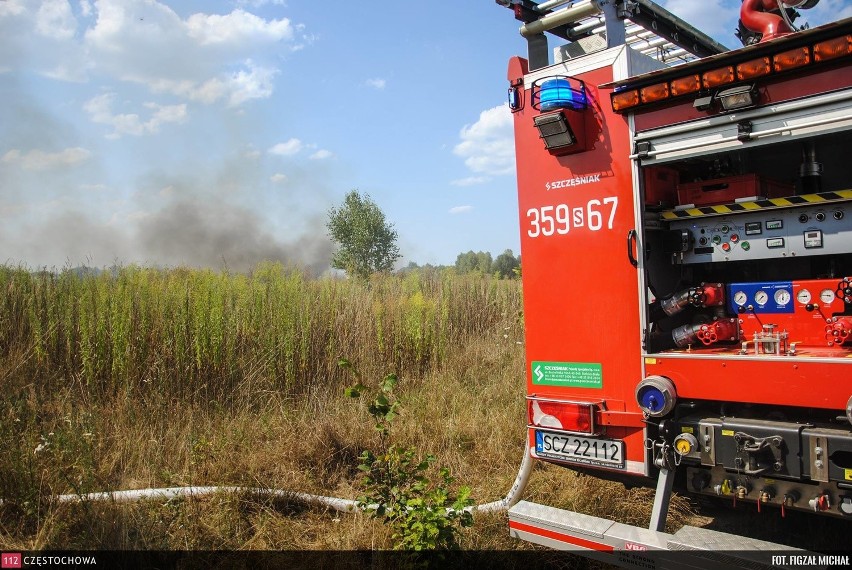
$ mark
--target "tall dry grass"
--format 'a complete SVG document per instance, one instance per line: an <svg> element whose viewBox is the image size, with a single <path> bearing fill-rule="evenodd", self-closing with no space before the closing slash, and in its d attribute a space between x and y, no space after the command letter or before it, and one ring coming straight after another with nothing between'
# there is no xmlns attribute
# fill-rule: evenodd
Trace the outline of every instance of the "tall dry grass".
<svg viewBox="0 0 852 570"><path fill-rule="evenodd" d="M353 380L337 366L338 357L346 356L369 378L397 371L406 406L397 436L441 457L467 484L472 472L489 473L479 495L499 497L511 481L520 452L518 419L506 420L506 412L522 417L520 283L437 271L376 277L367 283L336 279L311 279L299 270L267 263L247 276L188 269L163 270L129 267L95 276L0 267L0 499L0 544L25 548L80 546L207 548L272 546L270 542L226 524L214 524L191 542L184 532L186 512L206 512L191 524L215 519L204 505L168 505L183 514L176 519L148 506L57 505L49 499L56 494L155 486L229 484L272 487L356 497L358 453L377 442L366 416L341 390ZM363 531L348 531L338 546L387 546L386 532L363 520ZM139 519L148 515L177 522L165 529ZM252 516L265 516L273 511L258 507ZM324 538L301 546L327 546Z"/></svg>
<svg viewBox="0 0 852 570"><path fill-rule="evenodd" d="M20 268L0 267L0 545L5 548L206 549L355 549L390 548L388 530L362 514L344 515L307 508L297 502L247 494L165 502L56 504L51 498L56 494L182 485L237 485L274 488L352 498L358 497L358 454L378 444L375 430L359 403L344 397L343 388L354 380L336 365L339 355L351 360L368 379L398 372L402 410L392 429L393 439L437 456L439 464L449 466L459 483L471 486L477 503L501 499L513 481L523 452L525 414L520 282L436 272L376 277L368 283L310 278L299 270L270 263L245 276L188 269L162 270L132 267L95 276L30 272ZM632 490L552 466L538 465L526 496L530 499L645 526L648 522L650 490ZM474 527L462 533L461 544L470 549L528 548L508 538L505 514L477 515ZM676 527L688 514L686 503L677 499L671 524Z"/></svg>
<svg viewBox="0 0 852 570"><path fill-rule="evenodd" d="M72 384L83 385L91 397L109 397L118 393L155 393L182 399L224 400L245 389L282 391L292 395L317 387L337 384L343 378L335 363L341 354L361 363L368 373L391 369L403 374L422 373L442 361L449 349L464 339L483 334L505 322L516 322L521 303L517 282L455 275L450 272L410 273L403 277L377 276L367 284L343 279L310 279L300 269L265 263L248 275L184 269L163 270L133 267L81 277L69 271L32 273L20 268L0 267L0 349L5 360L14 360L19 367L4 374L39 378L36 388L49 393Z"/></svg>

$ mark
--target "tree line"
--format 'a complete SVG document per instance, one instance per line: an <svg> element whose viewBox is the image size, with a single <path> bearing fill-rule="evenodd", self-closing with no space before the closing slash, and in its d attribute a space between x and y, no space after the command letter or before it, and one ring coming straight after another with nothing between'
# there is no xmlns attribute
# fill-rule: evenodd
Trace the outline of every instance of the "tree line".
<svg viewBox="0 0 852 570"><path fill-rule="evenodd" d="M511 249L507 249L494 260L491 253L482 251L475 252L471 250L458 254L455 264L451 266L436 266L431 264L419 265L413 261L399 271L403 272L422 270L439 270L452 268L459 274L490 274L502 279L513 279L521 276L521 255L515 256Z"/></svg>
<svg viewBox="0 0 852 570"><path fill-rule="evenodd" d="M332 267L346 272L350 277L367 278L373 273L390 272L401 255L397 244L398 234L377 204L367 195L362 195L355 189L346 194L343 204L330 208L326 225L329 236L336 246L331 263ZM493 259L491 252L464 252L459 254L453 267L460 274L475 273L492 274L502 279L511 279L521 276L521 263L520 254L516 257L510 248ZM422 269L443 269L429 264L421 267L413 261L400 271L412 271Z"/></svg>

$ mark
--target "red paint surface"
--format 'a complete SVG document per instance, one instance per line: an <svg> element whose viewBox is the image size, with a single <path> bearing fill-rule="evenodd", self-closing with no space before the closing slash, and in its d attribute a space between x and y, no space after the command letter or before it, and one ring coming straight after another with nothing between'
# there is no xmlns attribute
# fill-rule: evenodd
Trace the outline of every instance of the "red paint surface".
<svg viewBox="0 0 852 570"><path fill-rule="evenodd" d="M606 401L606 410L639 413L633 392L641 376L640 333L637 272L627 258L626 241L628 230L635 228L633 187L626 117L613 114L607 93L598 91L595 86L612 80L612 70L608 67L577 75L587 86L590 105L583 115L588 151L557 157L546 151L532 120L538 113L530 104L530 91L526 89L523 109L514 114L517 158L525 321L528 393L575 401ZM601 364L603 388L533 386L531 364L534 360ZM614 415L603 436L625 440L627 460L644 462L643 433L633 416L624 415L624 426L613 425L620 419ZM534 236L533 211L541 212L544 207L553 215L559 207L570 216L570 226L564 233ZM522 61L514 60L509 65L510 80L524 67ZM580 212L583 217L583 225L575 223ZM599 221L601 229L591 230Z"/></svg>
<svg viewBox="0 0 852 570"><path fill-rule="evenodd" d="M614 547L609 545L577 537L563 533L530 525L523 523L513 521L509 521L509 527L513 529L564 542L588 549L603 552L614 552Z"/></svg>

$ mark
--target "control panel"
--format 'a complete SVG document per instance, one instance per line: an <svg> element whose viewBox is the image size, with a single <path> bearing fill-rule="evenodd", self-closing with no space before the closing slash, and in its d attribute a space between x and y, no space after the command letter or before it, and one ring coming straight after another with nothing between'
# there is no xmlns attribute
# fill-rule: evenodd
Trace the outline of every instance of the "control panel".
<svg viewBox="0 0 852 570"><path fill-rule="evenodd" d="M768 330L787 335L789 345L840 347L847 337L839 338L841 334L849 321L849 317L840 316L845 310L844 292L848 282L842 279L820 279L772 282L731 283L725 288L729 311L738 316L740 338L747 341L765 334ZM837 328L838 334L833 333Z"/></svg>
<svg viewBox="0 0 852 570"><path fill-rule="evenodd" d="M852 212L848 203L840 203L784 208L760 209L754 204L756 211L750 212L747 204L740 205L742 213L716 216L708 215L678 219L670 222L670 229L680 231L684 236L685 250L676 256L675 262L685 264L730 261L737 261L848 253L852 237Z"/></svg>

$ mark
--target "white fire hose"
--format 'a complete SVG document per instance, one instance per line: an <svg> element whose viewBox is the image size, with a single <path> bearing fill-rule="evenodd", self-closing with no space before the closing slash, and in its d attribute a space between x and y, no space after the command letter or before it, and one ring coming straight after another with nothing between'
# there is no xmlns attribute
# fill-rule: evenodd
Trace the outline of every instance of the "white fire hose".
<svg viewBox="0 0 852 570"><path fill-rule="evenodd" d="M132 502L146 499L167 500L183 497L202 497L219 493L249 493L285 499L294 499L304 503L327 507L342 512L352 512L361 508L355 500L266 488L234 486L184 486L180 487L150 488L131 490L96 492L81 494L66 494L55 496L56 501L61 503L91 501L112 501L117 503ZM529 443L527 442L519 471L511 488L503 499L471 507L468 509L475 512L496 512L508 509L519 501L529 479L533 464L529 451Z"/></svg>

